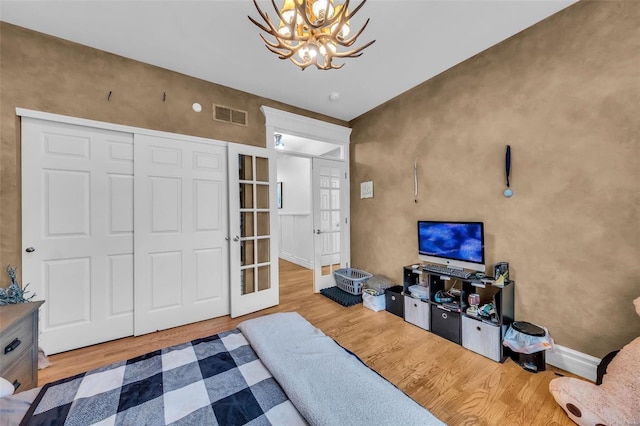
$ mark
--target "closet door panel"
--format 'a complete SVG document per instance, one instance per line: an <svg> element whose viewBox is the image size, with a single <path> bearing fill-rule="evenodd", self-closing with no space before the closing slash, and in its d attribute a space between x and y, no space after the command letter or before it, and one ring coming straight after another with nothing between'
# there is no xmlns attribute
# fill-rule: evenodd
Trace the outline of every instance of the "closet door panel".
<svg viewBox="0 0 640 426"><path fill-rule="evenodd" d="M46 300L40 309L40 344L47 353L51 354L131 335L133 331L133 270L131 262L133 255L133 134L22 117L22 240L23 244L22 275L23 284L29 284L28 290L36 294L36 300Z"/></svg>
<svg viewBox="0 0 640 426"><path fill-rule="evenodd" d="M134 225L136 230L135 253L135 334L138 335L229 314L227 212L226 147L186 140L140 135L135 136L135 214Z"/></svg>

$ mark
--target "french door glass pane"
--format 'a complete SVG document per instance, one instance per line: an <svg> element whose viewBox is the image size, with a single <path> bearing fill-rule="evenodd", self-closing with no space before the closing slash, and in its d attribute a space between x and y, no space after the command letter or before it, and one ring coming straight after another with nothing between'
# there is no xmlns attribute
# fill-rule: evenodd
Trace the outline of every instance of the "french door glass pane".
<svg viewBox="0 0 640 426"><path fill-rule="evenodd" d="M254 240L246 240L241 242L241 266L251 265L255 263L254 256Z"/></svg>
<svg viewBox="0 0 640 426"><path fill-rule="evenodd" d="M255 288L254 269L252 268L249 268L241 270L242 278L241 277L242 289L241 294L243 295L253 293L255 292Z"/></svg>
<svg viewBox="0 0 640 426"><path fill-rule="evenodd" d="M256 184L256 207L259 209L269 209L269 184Z"/></svg>
<svg viewBox="0 0 640 426"><path fill-rule="evenodd" d="M258 267L258 290L265 290L270 288L271 287L270 282L270 267L269 265L266 265Z"/></svg>
<svg viewBox="0 0 640 426"><path fill-rule="evenodd" d="M241 237L250 237L254 236L254 212L241 212Z"/></svg>
<svg viewBox="0 0 640 426"><path fill-rule="evenodd" d="M257 236L268 236L270 233L270 212L256 212L257 220Z"/></svg>
<svg viewBox="0 0 640 426"><path fill-rule="evenodd" d="M270 256L270 244L271 242L269 238L261 239L257 240L258 248L258 263L265 263L269 262Z"/></svg>
<svg viewBox="0 0 640 426"><path fill-rule="evenodd" d="M239 180L253 180L253 166L252 161L253 157L248 155L239 154Z"/></svg>
<svg viewBox="0 0 640 426"><path fill-rule="evenodd" d="M254 208L253 199L253 184L249 183L240 183L240 209L250 208Z"/></svg>
<svg viewBox="0 0 640 426"><path fill-rule="evenodd" d="M269 169L268 158L256 157L256 181L261 182L269 182Z"/></svg>

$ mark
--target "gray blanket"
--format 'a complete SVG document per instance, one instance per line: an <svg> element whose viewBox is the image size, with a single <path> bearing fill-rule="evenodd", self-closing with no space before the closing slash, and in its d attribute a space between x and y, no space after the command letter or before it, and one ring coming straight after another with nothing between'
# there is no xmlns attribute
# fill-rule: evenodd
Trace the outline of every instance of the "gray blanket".
<svg viewBox="0 0 640 426"><path fill-rule="evenodd" d="M280 313L245 321L239 327L255 351L301 414L312 425L443 425L438 419L390 383L342 348L337 343L296 313Z"/></svg>

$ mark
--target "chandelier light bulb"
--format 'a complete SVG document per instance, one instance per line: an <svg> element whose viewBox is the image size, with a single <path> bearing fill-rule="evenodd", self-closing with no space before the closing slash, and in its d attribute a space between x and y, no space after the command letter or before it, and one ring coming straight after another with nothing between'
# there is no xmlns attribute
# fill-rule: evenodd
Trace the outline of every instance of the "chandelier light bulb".
<svg viewBox="0 0 640 426"><path fill-rule="evenodd" d="M347 37L350 33L350 27L348 22L347 21L340 29L337 33L337 35L338 39L342 40ZM331 31L333 32L337 28L339 24L337 23L332 26Z"/></svg>
<svg viewBox="0 0 640 426"><path fill-rule="evenodd" d="M339 40L343 40L349 35L350 31L350 23L348 19L343 26L339 28L337 32L337 37ZM335 14L339 16L343 14L342 10L344 5L340 4L335 7ZM331 32L335 32L340 24L340 21L336 21L331 27ZM344 13L344 15L349 16L349 10L347 9Z"/></svg>
<svg viewBox="0 0 640 426"><path fill-rule="evenodd" d="M296 14L296 11L295 0L285 0L283 6L280 10L280 14L282 15L282 18L285 22L290 23L292 22L293 18Z"/></svg>
<svg viewBox="0 0 640 426"><path fill-rule="evenodd" d="M304 61L309 61L314 59L317 55L317 50L316 46L312 45L309 45L307 42L307 45L299 49L298 52L299 57Z"/></svg>
<svg viewBox="0 0 640 426"><path fill-rule="evenodd" d="M325 55L330 51L331 53L335 53L337 50L337 49L336 45L332 42L327 42L329 43L323 44L321 45L319 49L320 54ZM327 49L328 46L328 51Z"/></svg>
<svg viewBox="0 0 640 426"><path fill-rule="evenodd" d="M325 20L325 18L331 19L334 13L333 0L316 0L313 4L312 11L316 18L317 22L321 22Z"/></svg>
<svg viewBox="0 0 640 426"><path fill-rule="evenodd" d="M278 32L279 34L285 37L287 37L291 36L291 33L290 26L286 24L283 22L281 22Z"/></svg>

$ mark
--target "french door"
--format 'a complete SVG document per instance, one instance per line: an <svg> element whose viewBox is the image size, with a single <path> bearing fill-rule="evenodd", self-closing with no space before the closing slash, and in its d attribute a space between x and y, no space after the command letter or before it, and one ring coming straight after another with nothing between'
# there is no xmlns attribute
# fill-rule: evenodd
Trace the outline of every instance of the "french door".
<svg viewBox="0 0 640 426"><path fill-rule="evenodd" d="M231 318L233 318L279 304L278 261L276 198L276 153L272 150L229 143L228 149L229 181L230 279Z"/></svg>
<svg viewBox="0 0 640 426"><path fill-rule="evenodd" d="M348 175L346 162L330 160L319 158L313 158L312 167L312 179L314 256L314 290L317 292L324 288L335 286L334 271L346 266L349 258L349 250L348 246L349 236L348 213Z"/></svg>

